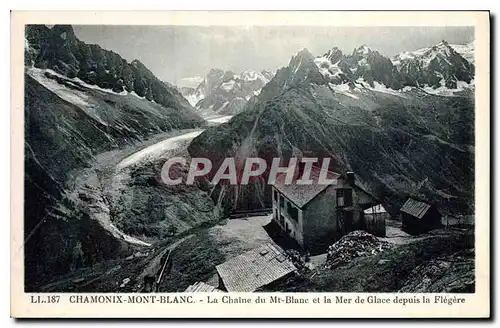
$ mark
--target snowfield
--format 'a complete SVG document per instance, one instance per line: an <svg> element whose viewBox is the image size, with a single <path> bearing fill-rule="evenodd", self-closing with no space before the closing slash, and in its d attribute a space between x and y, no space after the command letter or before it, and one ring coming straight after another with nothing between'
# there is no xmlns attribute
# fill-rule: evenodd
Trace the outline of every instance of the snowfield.
<svg viewBox="0 0 500 328"><path fill-rule="evenodd" d="M475 84L473 79L470 84L467 83L463 81L457 81L457 88L453 89L448 89L445 85L444 79L440 81L441 86L435 89L427 85L422 88L425 92L437 95L446 96L454 96L456 92L461 92L467 90L473 90Z"/></svg>
<svg viewBox="0 0 500 328"><path fill-rule="evenodd" d="M54 93L62 99L79 107L85 111L90 116L102 124L106 126L108 125L99 115L95 109L95 107L89 100L89 95L85 92L69 88L59 83L55 80L47 77L44 73L49 73L66 80L70 82L73 81L88 88L97 89L95 88L101 89L96 86L91 86L85 83L78 78L70 79L57 73L51 69L27 68L27 74L34 78L38 82ZM114 91L102 89L101 91L114 93Z"/></svg>

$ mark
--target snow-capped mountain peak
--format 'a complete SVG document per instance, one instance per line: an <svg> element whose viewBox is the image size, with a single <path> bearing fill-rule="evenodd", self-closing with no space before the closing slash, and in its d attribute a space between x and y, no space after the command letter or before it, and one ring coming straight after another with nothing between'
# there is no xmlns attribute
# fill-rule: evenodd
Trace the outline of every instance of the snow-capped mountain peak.
<svg viewBox="0 0 500 328"><path fill-rule="evenodd" d="M320 72L329 82L335 85L350 84L351 89L357 81L361 79L367 82L370 86L374 86L374 80L390 87L396 88L400 86L394 82L398 80L394 78L394 69L390 60L367 46L363 45L353 50L352 54L344 55L341 50L335 47L324 55L315 59L314 61Z"/></svg>
<svg viewBox="0 0 500 328"><path fill-rule="evenodd" d="M354 50L355 53L359 55L368 55L373 50L366 45L363 45Z"/></svg>
<svg viewBox="0 0 500 328"><path fill-rule="evenodd" d="M457 50L458 47L463 52L470 51L471 47L470 44L464 46L462 45L450 45L447 41L443 40L441 42L431 47L423 48L413 51L408 51L402 52L395 56L392 60L395 66L399 66L403 61L414 60L418 60L427 66L429 65L431 61L437 58L437 60L442 60L460 53ZM473 41L472 43L472 53L473 51Z"/></svg>
<svg viewBox="0 0 500 328"><path fill-rule="evenodd" d="M341 50L337 47L334 47L322 56L324 58L328 59L331 63L336 63L341 59L342 59L343 54ZM318 57L316 58L322 58L320 57Z"/></svg>
<svg viewBox="0 0 500 328"><path fill-rule="evenodd" d="M238 74L220 69L211 69L209 72L195 88L189 88L183 87L179 89L191 104L204 112L213 112L225 114L234 114L242 110L247 101L252 97L260 93L261 88L271 80L275 73L265 70L260 71L249 70L245 70ZM185 80L195 80L192 78L186 78Z"/></svg>
<svg viewBox="0 0 500 328"><path fill-rule="evenodd" d="M443 39L439 44L413 51L405 51L390 59L364 45L354 49L351 55L345 55L336 47L321 56L313 59L319 71L327 81L333 85L349 85L350 89L361 83L373 88L379 85L395 90L414 87L419 87L431 93L450 94L468 89L473 85L474 71L474 65L459 54L461 53L473 59L473 43L460 46L453 46Z"/></svg>
<svg viewBox="0 0 500 328"><path fill-rule="evenodd" d="M330 81L337 79L342 79L342 74L345 74L339 66L340 61L343 59L343 53L336 47L330 50L324 55L320 57L315 58L314 62L318 68L322 75Z"/></svg>
<svg viewBox="0 0 500 328"><path fill-rule="evenodd" d="M475 63L475 43L476 42L472 41L468 43L463 45L459 44L454 44L450 45L452 48L464 58L468 61L473 64Z"/></svg>
<svg viewBox="0 0 500 328"><path fill-rule="evenodd" d="M289 64L289 67L295 72L304 67L306 67L314 60L314 56L311 53L307 48L303 48L297 52L292 58Z"/></svg>
<svg viewBox="0 0 500 328"><path fill-rule="evenodd" d="M246 70L241 73L237 75L236 74L234 78L246 81L254 81L259 80L265 84L269 82L271 76L270 76L269 72L265 71L258 72L256 71Z"/></svg>
<svg viewBox="0 0 500 328"><path fill-rule="evenodd" d="M459 54L447 41L444 40L439 43L430 47L420 49L410 52L404 52L399 54L393 58L393 62L401 75L405 77L406 81L410 81L412 86L418 86L426 88L430 91L438 89L451 89L453 90L460 89L459 86L468 85L474 80L474 65Z"/></svg>

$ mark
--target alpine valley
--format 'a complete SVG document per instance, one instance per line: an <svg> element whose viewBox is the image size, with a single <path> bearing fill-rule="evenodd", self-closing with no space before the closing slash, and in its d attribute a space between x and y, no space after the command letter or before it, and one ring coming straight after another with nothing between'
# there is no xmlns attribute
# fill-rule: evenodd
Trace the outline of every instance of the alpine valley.
<svg viewBox="0 0 500 328"><path fill-rule="evenodd" d="M221 289L221 265L268 244L272 247L259 253L262 257L281 247L286 254L280 264L291 262L297 270L282 281L255 287L256 291L439 292L470 292L474 290L474 248L464 246L461 228L474 226L474 104L475 87L474 44L449 44L445 40L421 49L409 49L390 58L364 44L347 53L340 50L332 39L325 53L313 54L305 48L284 59L287 64L274 72L250 65L238 73L225 67L212 69L170 84L138 60L127 61L119 54L79 40L72 25L27 25L25 30L24 105L25 128L24 157L24 247L26 292L153 292L214 291ZM355 182L386 210L385 235L381 238L354 231L353 237L347 234L319 254L305 253L274 230L272 186L267 184L268 171L247 185L209 184L216 170L228 156L234 158L240 176L246 157L264 158L269 166L276 156L286 163L293 157L331 158L329 170L341 173L354 172ZM399 212L408 197L431 204L448 220L459 222L453 229L439 229L414 237L402 231ZM171 178L186 178L192 157L209 158L214 170L194 184L167 185L161 177L163 163L172 156L185 158L187 165L175 164L170 171ZM342 264L331 265L332 252L339 249L356 257ZM363 249L368 239L381 244L372 253ZM362 240L350 244L350 237ZM362 251L348 250L361 245ZM174 68L177 62L164 62Z"/></svg>

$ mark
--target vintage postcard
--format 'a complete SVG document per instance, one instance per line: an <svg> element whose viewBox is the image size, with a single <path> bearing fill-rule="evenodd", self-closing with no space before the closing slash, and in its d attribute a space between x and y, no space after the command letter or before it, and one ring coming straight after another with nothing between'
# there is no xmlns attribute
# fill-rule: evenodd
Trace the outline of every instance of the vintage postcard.
<svg viewBox="0 0 500 328"><path fill-rule="evenodd" d="M486 318L490 316L490 130L490 52L489 12L12 12L12 124L11 317L306 318L458 318Z"/></svg>

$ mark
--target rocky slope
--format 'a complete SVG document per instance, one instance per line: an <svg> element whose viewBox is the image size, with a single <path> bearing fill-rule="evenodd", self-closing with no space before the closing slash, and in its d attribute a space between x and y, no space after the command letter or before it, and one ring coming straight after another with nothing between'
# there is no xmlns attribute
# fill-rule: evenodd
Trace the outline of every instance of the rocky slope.
<svg viewBox="0 0 500 328"><path fill-rule="evenodd" d="M240 74L235 74L230 71L226 71L219 69L212 69L203 80L196 88L188 87L181 87L180 91L190 102L194 106L203 112L210 112L222 115L233 115L240 112L250 98L258 94L264 85L272 78L273 74L268 71L257 72L253 71L245 71Z"/></svg>
<svg viewBox="0 0 500 328"><path fill-rule="evenodd" d="M325 266L319 266L310 271L296 277L292 277L267 291L296 292L353 292L392 293L396 292L403 293L475 293L475 284L474 249L464 243L464 235L450 230L440 231L439 236L430 234L424 237L410 240L403 244L396 244L387 249L363 256L358 256L345 263L335 267ZM359 249L362 240L352 246Z"/></svg>
<svg viewBox="0 0 500 328"><path fill-rule="evenodd" d="M174 130L201 126L205 123L176 89L161 82L143 65L137 61L129 63L115 53L103 49L96 45L88 45L77 39L70 26L55 26L51 28L32 24L26 28L25 57L25 232L26 288L32 289L54 276L82 266L91 266L100 261L117 257L129 252L135 247L91 217L89 206L99 207L103 214L109 218L109 207L99 190L101 186L98 182L82 186L82 193L73 193L73 188L82 181L98 175L94 167L96 157L99 153L140 143L156 134Z"/></svg>
<svg viewBox="0 0 500 328"><path fill-rule="evenodd" d="M386 209L395 214L407 196L419 197L437 205L444 212L470 212L473 206L474 120L474 101L472 97L435 95L421 88L406 83L405 78L410 77L377 52L362 46L346 57L335 49L317 59L306 49L296 53L287 67L281 68L251 104L227 124L207 130L192 142L189 148L191 156L209 156L217 168L223 158L233 156L240 159L259 156L268 160L276 155L284 160L305 153L310 157L328 157L332 159L331 169L339 171L352 170L367 187L382 200ZM263 180L247 186L234 187L220 186L231 206L241 207L269 205L269 189ZM449 51L457 67L443 66L442 76L452 72L472 67L454 51ZM464 72L463 79L470 79L474 75ZM433 59L430 63L443 63L441 59ZM210 153L211 149L220 149L217 154ZM433 66L437 71L442 68Z"/></svg>

